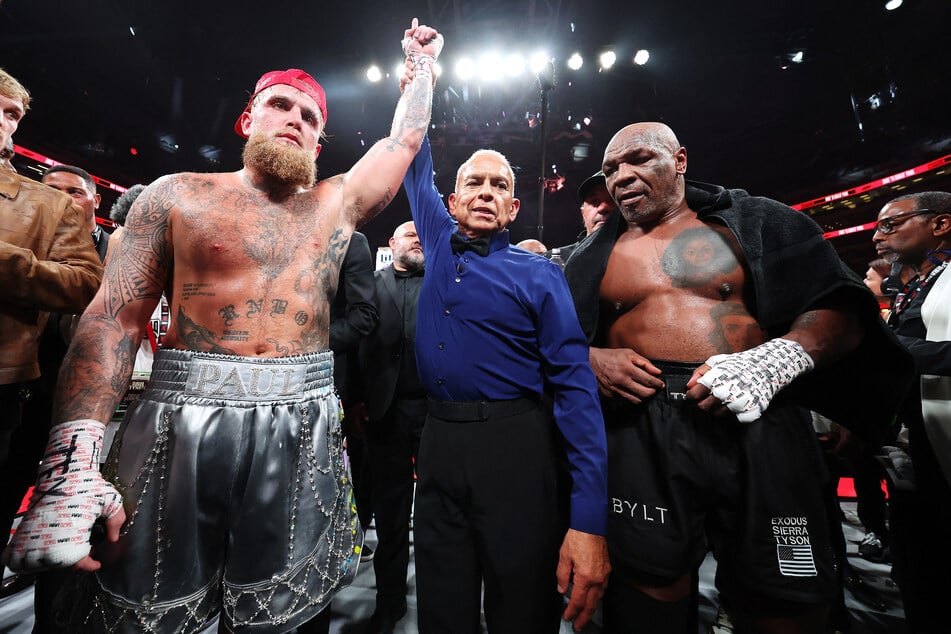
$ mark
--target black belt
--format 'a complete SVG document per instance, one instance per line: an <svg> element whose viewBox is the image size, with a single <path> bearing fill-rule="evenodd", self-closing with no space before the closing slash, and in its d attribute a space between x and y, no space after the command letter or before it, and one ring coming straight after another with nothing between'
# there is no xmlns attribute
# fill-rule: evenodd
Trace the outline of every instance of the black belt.
<svg viewBox="0 0 951 634"><path fill-rule="evenodd" d="M661 389L653 396L646 399L640 404L634 404L621 397L615 397L608 399L602 399L602 409L607 413L619 414L632 409L640 408L652 399L662 399L668 402L693 407L697 406L697 402L686 398L687 384L695 369L701 365L700 363L677 362L650 359L650 362L663 371L657 378L665 382L665 387Z"/></svg>
<svg viewBox="0 0 951 634"><path fill-rule="evenodd" d="M695 405L695 401L686 401L687 383L694 370L702 364L698 363L677 362L662 360L650 360L653 364L661 370L662 374L658 377L665 382L665 388L657 393L656 397L665 399L669 402L679 402L685 404Z"/></svg>
<svg viewBox="0 0 951 634"><path fill-rule="evenodd" d="M491 418L513 416L531 411L539 406L538 399L527 398L493 401L443 401L430 398L428 404L430 416L449 422L475 422L487 420Z"/></svg>

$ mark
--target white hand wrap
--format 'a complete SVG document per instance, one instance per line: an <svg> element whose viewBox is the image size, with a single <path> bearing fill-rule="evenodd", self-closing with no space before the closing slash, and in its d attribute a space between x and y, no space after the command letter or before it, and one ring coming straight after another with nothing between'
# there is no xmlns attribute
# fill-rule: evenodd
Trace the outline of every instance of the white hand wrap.
<svg viewBox="0 0 951 634"><path fill-rule="evenodd" d="M87 419L67 422L54 426L39 469L36 486L27 511L3 555L3 562L13 570L35 570L72 566L90 553L90 530L97 519L113 517L122 507L121 497L112 485L105 481L99 471L99 456L103 441L104 425L97 421Z"/></svg>
<svg viewBox="0 0 951 634"><path fill-rule="evenodd" d="M432 62L436 61L444 45L444 39L441 34L437 34L434 39L427 43L426 46L431 46L433 51L431 55L420 51L411 51L409 47L414 38L410 37L404 38L401 42L402 49L405 56L415 60L416 57L423 57L428 58Z"/></svg>
<svg viewBox="0 0 951 634"><path fill-rule="evenodd" d="M788 385L797 377L814 368L814 362L798 342L777 338L740 353L715 355L704 362L712 368L699 379L699 383L710 389L712 396L720 400L730 411L734 412L740 422L749 423L760 418L777 392Z"/></svg>

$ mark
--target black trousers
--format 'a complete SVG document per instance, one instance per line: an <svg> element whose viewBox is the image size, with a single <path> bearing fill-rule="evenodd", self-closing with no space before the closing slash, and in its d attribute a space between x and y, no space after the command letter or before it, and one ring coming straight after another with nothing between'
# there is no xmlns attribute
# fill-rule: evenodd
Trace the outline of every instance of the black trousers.
<svg viewBox="0 0 951 634"><path fill-rule="evenodd" d="M0 414L3 418L0 431L0 445L7 444L6 451L0 448L0 524L0 549L4 546L9 538L12 524L25 494L35 481L39 462L45 449L50 429L52 392L46 388L41 378L33 381L0 387Z"/></svg>
<svg viewBox="0 0 951 634"><path fill-rule="evenodd" d="M891 528L893 575L900 588L904 604L906 623L909 632L930 634L949 631L946 603L951 592L951 551L946 547L951 539L951 488L946 480L921 420L917 418L905 421L908 427L916 490L910 493L896 492L890 503L892 524Z"/></svg>
<svg viewBox="0 0 951 634"><path fill-rule="evenodd" d="M533 404L526 410L518 406L513 413L497 413L500 408L490 407L486 419L467 422L446 420L433 402L422 434L414 525L420 634L440 633L467 634L480 632L480 595L484 587L485 619L490 634L557 633L561 606L555 575L559 548L567 527L568 494L564 469L564 455L549 408Z"/></svg>
<svg viewBox="0 0 951 634"><path fill-rule="evenodd" d="M376 579L378 608L398 610L405 601L407 590L407 574L409 558L410 530L409 526L413 502L415 465L427 411L426 399L401 399L394 402L381 420L369 422L365 429L370 458L369 468L373 492L373 513L375 517L378 543L373 562Z"/></svg>
<svg viewBox="0 0 951 634"><path fill-rule="evenodd" d="M0 385L0 423L0 465L4 464L10 455L12 436L21 423L22 415L22 395L27 383L15 383L11 384Z"/></svg>

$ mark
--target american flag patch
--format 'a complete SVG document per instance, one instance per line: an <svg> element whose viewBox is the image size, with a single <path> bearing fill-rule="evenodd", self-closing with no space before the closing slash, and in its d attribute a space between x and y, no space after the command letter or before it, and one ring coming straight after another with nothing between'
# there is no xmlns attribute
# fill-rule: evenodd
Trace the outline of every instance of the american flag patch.
<svg viewBox="0 0 951 634"><path fill-rule="evenodd" d="M777 545L777 555L780 571L785 576L796 576L800 577L813 576L817 576L817 571L814 560L811 545Z"/></svg>

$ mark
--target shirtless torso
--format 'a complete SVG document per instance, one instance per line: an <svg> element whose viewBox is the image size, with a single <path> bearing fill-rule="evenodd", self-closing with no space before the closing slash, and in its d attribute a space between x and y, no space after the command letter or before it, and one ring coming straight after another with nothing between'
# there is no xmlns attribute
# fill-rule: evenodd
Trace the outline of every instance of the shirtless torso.
<svg viewBox="0 0 951 634"><path fill-rule="evenodd" d="M748 349L763 342L766 336L747 309L746 293L752 292L746 286L747 276L736 241L726 228L701 222L692 211L687 210L647 231L633 226L619 238L611 254L600 288L601 314L609 348L629 348L648 358L700 363L714 354L735 352Z"/></svg>
<svg viewBox="0 0 951 634"><path fill-rule="evenodd" d="M277 203L246 184L239 174L180 174L167 179L151 192L151 208L168 210L166 217L155 216L156 232L164 223L168 246L168 294L172 316L165 347L247 356L287 356L322 350L328 347L329 307L336 290L340 264L354 228L338 219L342 198L339 176ZM152 248L142 240L128 247L134 250Z"/></svg>

